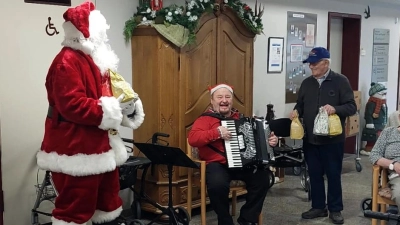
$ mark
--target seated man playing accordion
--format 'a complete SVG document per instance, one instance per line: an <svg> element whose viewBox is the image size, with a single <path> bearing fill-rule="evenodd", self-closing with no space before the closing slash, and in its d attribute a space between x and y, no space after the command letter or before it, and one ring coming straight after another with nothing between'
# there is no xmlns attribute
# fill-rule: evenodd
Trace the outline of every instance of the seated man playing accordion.
<svg viewBox="0 0 400 225"><path fill-rule="evenodd" d="M242 225L255 225L261 212L262 208L269 186L268 171L263 169L246 168L246 167L234 170L228 169L225 153L225 148L224 141L231 139L232 135L227 128L221 125L221 118L239 119L239 112L232 108L233 100L233 89L228 85L224 84L220 84L210 89L212 107L195 121L191 130L188 136L188 140L190 145L198 148L200 159L206 161L206 182L208 194L212 206L218 217L218 225L235 225L229 211L229 198L230 184L231 180L241 180L245 182L247 191L246 202L241 208L238 223ZM268 140L270 146L276 146L278 139L272 132Z"/></svg>

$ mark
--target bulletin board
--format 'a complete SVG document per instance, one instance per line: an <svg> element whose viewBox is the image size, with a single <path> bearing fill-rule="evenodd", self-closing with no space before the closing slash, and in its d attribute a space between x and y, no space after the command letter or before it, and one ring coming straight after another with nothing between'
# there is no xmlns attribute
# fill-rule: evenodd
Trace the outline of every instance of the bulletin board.
<svg viewBox="0 0 400 225"><path fill-rule="evenodd" d="M309 52L316 46L317 23L317 15L313 14L298 12L287 11L287 27L286 62L286 76L285 83L286 103L296 103L298 91L303 80L311 74L311 72L307 64L303 64L303 60L307 59Z"/></svg>

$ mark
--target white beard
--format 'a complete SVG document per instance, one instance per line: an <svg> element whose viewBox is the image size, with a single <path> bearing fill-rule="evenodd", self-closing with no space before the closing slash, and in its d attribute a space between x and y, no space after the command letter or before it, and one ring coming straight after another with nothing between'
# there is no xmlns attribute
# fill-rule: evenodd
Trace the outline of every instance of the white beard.
<svg viewBox="0 0 400 225"><path fill-rule="evenodd" d="M119 59L117 55L115 53L111 48L111 47L108 43L104 42L100 43L102 44L95 45L93 50L90 54L94 62L100 70L102 76L109 69L116 72L118 67Z"/></svg>

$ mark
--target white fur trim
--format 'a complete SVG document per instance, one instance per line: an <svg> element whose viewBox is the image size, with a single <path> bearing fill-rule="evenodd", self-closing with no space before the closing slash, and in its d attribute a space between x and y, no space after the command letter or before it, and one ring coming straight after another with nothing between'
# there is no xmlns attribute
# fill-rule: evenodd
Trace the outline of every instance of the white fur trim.
<svg viewBox="0 0 400 225"><path fill-rule="evenodd" d="M37 154L37 164L41 169L56 172L67 174L73 176L83 176L99 174L115 170L116 167L115 152L110 150L110 151L100 154L84 155L86 154L79 154L71 156L64 155L60 155L54 152L48 153L40 150Z"/></svg>
<svg viewBox="0 0 400 225"><path fill-rule="evenodd" d="M211 89L210 92L211 95L217 90L221 88L225 88L228 89L232 94L233 92L232 86L231 88L229 85L224 84L220 84L216 86Z"/></svg>
<svg viewBox="0 0 400 225"><path fill-rule="evenodd" d="M73 222L68 222L56 219L57 218L51 217L52 225L84 225L88 224L86 222L82 224L78 224Z"/></svg>
<svg viewBox="0 0 400 225"><path fill-rule="evenodd" d="M112 149L114 152L116 165L119 166L126 162L128 158L128 156L126 148L122 140L119 135L113 135L109 133L109 143L112 148Z"/></svg>
<svg viewBox="0 0 400 225"><path fill-rule="evenodd" d="M99 126L100 129L106 130L110 129L114 129L118 130L122 120L122 114L120 104L118 100L114 97L106 97L104 96L100 98L100 103L99 103L102 107L103 113L103 117L100 125Z"/></svg>
<svg viewBox="0 0 400 225"><path fill-rule="evenodd" d="M135 103L135 114L134 118L130 119L125 115L123 117L121 125L132 129L134 130L138 128L143 123L145 115L144 112L143 105L140 99L138 99Z"/></svg>
<svg viewBox="0 0 400 225"><path fill-rule="evenodd" d="M65 34L64 41L62 42L62 46L69 47L73 49L82 51L83 52L88 55L89 55L93 52L94 48L94 44L84 37L82 33L69 21L68 22L64 22L63 25L62 24Z"/></svg>
<svg viewBox="0 0 400 225"><path fill-rule="evenodd" d="M92 222L98 223L102 224L101 223L109 222L116 219L121 213L122 211L122 206L111 212L100 211L102 210L96 210L93 216L92 217Z"/></svg>

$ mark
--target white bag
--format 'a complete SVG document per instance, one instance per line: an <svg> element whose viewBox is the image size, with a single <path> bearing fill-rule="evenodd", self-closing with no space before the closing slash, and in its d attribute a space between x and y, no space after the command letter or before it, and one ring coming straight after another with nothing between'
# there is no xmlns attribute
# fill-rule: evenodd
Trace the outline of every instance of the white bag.
<svg viewBox="0 0 400 225"><path fill-rule="evenodd" d="M314 135L327 136L329 135L329 119L327 111L322 107L320 107L319 112L316 117L314 121L314 126L313 133Z"/></svg>

